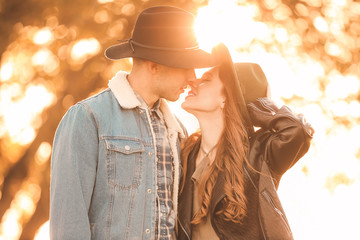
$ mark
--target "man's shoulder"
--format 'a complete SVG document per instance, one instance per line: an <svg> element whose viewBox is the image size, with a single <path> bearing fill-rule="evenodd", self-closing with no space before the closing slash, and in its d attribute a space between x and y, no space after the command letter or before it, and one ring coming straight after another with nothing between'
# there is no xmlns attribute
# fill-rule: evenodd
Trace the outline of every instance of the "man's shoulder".
<svg viewBox="0 0 360 240"><path fill-rule="evenodd" d="M78 102L69 108L68 113L71 112L78 112L76 113L82 112L86 112L91 115L92 115L97 112L100 113L105 113L103 112L110 108L108 107L115 103L116 101L110 89L108 88L107 88L89 97Z"/></svg>
<svg viewBox="0 0 360 240"><path fill-rule="evenodd" d="M76 105L81 105L85 107L85 108L96 109L98 108L102 109L107 106L112 104L115 102L117 102L112 92L109 88L107 88L89 97L78 102Z"/></svg>
<svg viewBox="0 0 360 240"><path fill-rule="evenodd" d="M88 104L86 105L96 104L97 102L101 102L105 100L113 97L110 88L107 88L97 93L90 96L89 97L78 102L78 104Z"/></svg>

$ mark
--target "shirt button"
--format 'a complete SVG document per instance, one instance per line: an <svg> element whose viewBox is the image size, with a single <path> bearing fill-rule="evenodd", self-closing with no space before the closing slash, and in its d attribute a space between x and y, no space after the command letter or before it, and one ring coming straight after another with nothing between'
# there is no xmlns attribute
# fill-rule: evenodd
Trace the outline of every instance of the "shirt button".
<svg viewBox="0 0 360 240"><path fill-rule="evenodd" d="M128 150L126 151L130 150L130 146L126 145L124 148L126 149L124 150Z"/></svg>
<svg viewBox="0 0 360 240"><path fill-rule="evenodd" d="M152 156L153 153L151 152L149 152L149 156Z"/></svg>
<svg viewBox="0 0 360 240"><path fill-rule="evenodd" d="M150 233L150 229L146 229L145 231L147 235L148 234Z"/></svg>
<svg viewBox="0 0 360 240"><path fill-rule="evenodd" d="M147 192L148 193L150 194L152 191L151 189L148 189Z"/></svg>

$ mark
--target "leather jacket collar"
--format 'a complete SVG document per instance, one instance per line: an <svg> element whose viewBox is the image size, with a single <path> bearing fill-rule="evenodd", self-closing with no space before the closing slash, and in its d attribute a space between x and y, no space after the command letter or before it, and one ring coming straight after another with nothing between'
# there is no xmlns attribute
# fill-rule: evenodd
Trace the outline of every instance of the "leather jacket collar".
<svg viewBox="0 0 360 240"><path fill-rule="evenodd" d="M188 157L189 161L188 166L185 182L186 186L190 186L183 189L183 190L179 197L179 213L178 211L179 219L178 217L179 228L183 228L182 229L179 234L185 234L186 239L191 239L191 226L192 214L193 210L192 207L193 195L193 191L194 187L191 178L195 170L195 160L197 155L200 148L201 140L199 140L194 146L193 150ZM225 196L223 185L224 185L225 179L223 174L219 173L217 180L214 187L213 192L211 199L210 210L211 215L214 216L215 214L215 210L217 205ZM178 237L182 240L183 238ZM216 224L211 224L214 226Z"/></svg>

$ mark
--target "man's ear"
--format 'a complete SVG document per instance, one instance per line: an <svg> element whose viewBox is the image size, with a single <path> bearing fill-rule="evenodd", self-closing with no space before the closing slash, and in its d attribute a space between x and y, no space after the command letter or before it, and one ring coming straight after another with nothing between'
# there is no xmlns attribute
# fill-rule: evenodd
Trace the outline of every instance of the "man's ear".
<svg viewBox="0 0 360 240"><path fill-rule="evenodd" d="M158 64L150 61L146 61L148 62L146 63L149 70L152 74L154 74L158 73L159 70L161 66Z"/></svg>

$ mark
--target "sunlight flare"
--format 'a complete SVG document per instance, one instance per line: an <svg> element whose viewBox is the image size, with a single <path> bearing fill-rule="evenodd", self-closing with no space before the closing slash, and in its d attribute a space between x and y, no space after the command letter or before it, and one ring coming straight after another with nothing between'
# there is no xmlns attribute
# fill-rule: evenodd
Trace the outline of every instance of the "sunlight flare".
<svg viewBox="0 0 360 240"><path fill-rule="evenodd" d="M50 29L48 28L43 28L36 32L36 33L33 38L33 42L38 45L44 45L52 42L54 39L53 35Z"/></svg>
<svg viewBox="0 0 360 240"><path fill-rule="evenodd" d="M74 61L79 62L83 62L88 58L97 54L100 50L100 45L98 41L94 38L90 38L88 39L83 39L76 42L73 46L71 50L71 57Z"/></svg>
<svg viewBox="0 0 360 240"><path fill-rule="evenodd" d="M55 96L50 92L42 85L30 85L26 90L24 96L16 101L12 101L12 95L4 95L2 99L6 104L2 105L0 102L0 106L3 107L0 113L3 119L3 124L6 132L12 139L14 143L20 143L21 145L25 145L29 143L34 139L36 134L33 126L33 122L36 118L38 114L42 112L45 108L51 105L55 99Z"/></svg>
<svg viewBox="0 0 360 240"><path fill-rule="evenodd" d="M12 77L13 73L13 66L9 61L8 63L4 63L6 64L1 65L0 72L0 82L4 82L9 80Z"/></svg>
<svg viewBox="0 0 360 240"><path fill-rule="evenodd" d="M37 230L34 240L48 240L50 239L49 228L49 221L46 222Z"/></svg>

